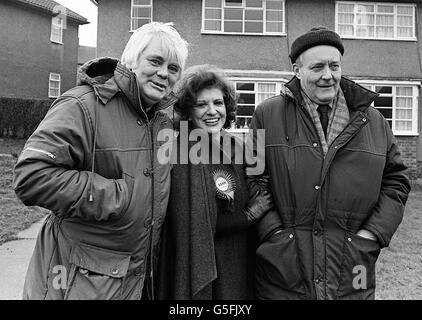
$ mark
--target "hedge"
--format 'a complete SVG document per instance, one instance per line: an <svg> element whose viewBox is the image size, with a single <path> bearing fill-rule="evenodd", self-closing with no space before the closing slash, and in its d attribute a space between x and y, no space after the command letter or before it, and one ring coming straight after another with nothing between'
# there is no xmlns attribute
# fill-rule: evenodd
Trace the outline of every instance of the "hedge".
<svg viewBox="0 0 422 320"><path fill-rule="evenodd" d="M50 99L32 99L24 98L4 97L0 97L0 137L15 138L28 138L35 130L43 118L54 100Z"/></svg>

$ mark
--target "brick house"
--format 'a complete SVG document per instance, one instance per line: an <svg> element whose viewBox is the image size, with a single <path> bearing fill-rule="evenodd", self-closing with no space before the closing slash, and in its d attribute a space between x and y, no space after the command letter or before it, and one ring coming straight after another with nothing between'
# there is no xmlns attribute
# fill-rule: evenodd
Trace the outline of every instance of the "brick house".
<svg viewBox="0 0 422 320"><path fill-rule="evenodd" d="M418 0L359 1L339 0L145 0L100 0L95 2L98 6L98 56L112 56L119 57L133 30L150 21L174 22L176 28L190 44L189 65L208 63L222 67L235 83L240 96L238 118L235 126L240 130L246 127L257 104L264 99L278 93L280 85L292 77L291 66L288 56L291 43L299 35L316 25L324 25L338 32L344 41L343 74L380 94L374 104L388 120L401 146L402 154L413 175L422 161L422 142L419 138L422 70L422 23L418 17L422 17L422 3Z"/></svg>
<svg viewBox="0 0 422 320"><path fill-rule="evenodd" d="M76 77L79 41L78 36L78 29L79 25L88 23L87 19L51 0L0 0L0 32L1 36L0 57L0 96L26 98L55 98L76 84Z"/></svg>

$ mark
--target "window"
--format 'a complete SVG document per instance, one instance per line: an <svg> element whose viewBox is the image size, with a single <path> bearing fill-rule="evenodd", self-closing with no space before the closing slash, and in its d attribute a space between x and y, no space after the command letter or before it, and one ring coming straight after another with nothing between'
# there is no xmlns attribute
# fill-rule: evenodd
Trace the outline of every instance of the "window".
<svg viewBox="0 0 422 320"><path fill-rule="evenodd" d="M209 33L242 34L256 34L279 35L285 33L284 19L285 13L285 5L284 0L203 0L202 27L202 32Z"/></svg>
<svg viewBox="0 0 422 320"><path fill-rule="evenodd" d="M58 15L52 18L50 40L53 42L61 44L63 43L63 22L62 15Z"/></svg>
<svg viewBox="0 0 422 320"><path fill-rule="evenodd" d="M281 86L281 82L265 81L250 81L236 80L235 83L236 90L239 95L238 103L238 107L236 121L234 128L237 129L248 129L254 111L257 105L267 98L277 95L280 90Z"/></svg>
<svg viewBox="0 0 422 320"><path fill-rule="evenodd" d="M415 4L378 3L356 2L344 2L338 1L336 4L336 30L342 37L347 38L381 39L394 40L416 40L415 31Z"/></svg>
<svg viewBox="0 0 422 320"><path fill-rule="evenodd" d="M60 93L61 79L61 75L56 73L50 73L49 76L49 98L55 98L59 97Z"/></svg>
<svg viewBox="0 0 422 320"><path fill-rule="evenodd" d="M151 22L152 20L152 9L153 5L152 0L131 0L131 22L130 31L134 31L143 25Z"/></svg>
<svg viewBox="0 0 422 320"><path fill-rule="evenodd" d="M395 135L414 135L418 134L417 126L418 92L418 88L416 84L406 84L408 83L398 84L371 83L364 81L366 82L360 82L361 85L375 92L379 93L379 97L375 99L373 106L378 109L387 120Z"/></svg>

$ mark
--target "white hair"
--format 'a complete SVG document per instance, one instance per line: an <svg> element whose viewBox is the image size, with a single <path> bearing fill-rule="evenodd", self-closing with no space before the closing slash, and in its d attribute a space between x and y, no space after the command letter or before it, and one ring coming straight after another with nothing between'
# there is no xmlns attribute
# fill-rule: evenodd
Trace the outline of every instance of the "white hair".
<svg viewBox="0 0 422 320"><path fill-rule="evenodd" d="M139 58L142 53L151 42L154 39L158 39L162 42L163 49L167 49L170 56L175 56L182 70L184 69L188 54L188 42L183 39L173 26L172 22L165 23L159 22L152 22L142 26L136 30L134 32L127 43L125 48L121 57L121 63L128 68L133 69L137 67Z"/></svg>

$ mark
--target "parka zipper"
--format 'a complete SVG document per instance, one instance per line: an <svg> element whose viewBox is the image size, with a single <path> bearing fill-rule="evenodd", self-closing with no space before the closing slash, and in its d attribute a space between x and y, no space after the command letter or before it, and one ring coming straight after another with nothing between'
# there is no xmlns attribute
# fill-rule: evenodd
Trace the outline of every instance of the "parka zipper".
<svg viewBox="0 0 422 320"><path fill-rule="evenodd" d="M28 147L24 149L24 151L29 150L29 151L33 151L41 153L49 157L54 160L56 157L57 156L52 153L41 149L30 147Z"/></svg>
<svg viewBox="0 0 422 320"><path fill-rule="evenodd" d="M145 117L148 133L149 131L149 138L151 143L151 147L150 162L151 166L149 170L150 174L151 182L151 221L149 235L148 248L147 253L144 259L147 268L148 264L147 260L149 255L150 280L151 290L151 295L150 299L154 300L153 262L152 254L153 252L152 245L153 247L153 238L152 240L153 235L154 217L154 146L153 131L151 128L151 123L146 112L142 107L140 96L140 91L138 85L136 86L138 93L137 95L139 103L139 106ZM137 85L137 82L135 77L135 81ZM156 117L154 116L152 120Z"/></svg>

